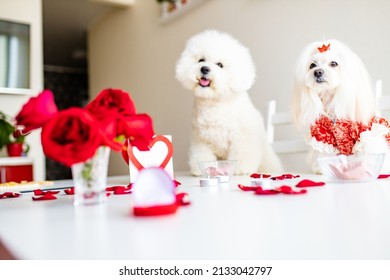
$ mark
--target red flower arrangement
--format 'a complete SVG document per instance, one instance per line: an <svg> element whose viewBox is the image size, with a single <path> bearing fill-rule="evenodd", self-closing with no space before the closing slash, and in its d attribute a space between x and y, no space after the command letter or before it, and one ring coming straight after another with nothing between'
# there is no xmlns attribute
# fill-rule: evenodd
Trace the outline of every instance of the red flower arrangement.
<svg viewBox="0 0 390 280"><path fill-rule="evenodd" d="M349 155L353 154L353 149L355 144L360 141L361 133L367 131L371 130L374 124L378 124L390 128L390 123L383 118L377 117L373 117L367 125L360 122L353 121L349 119L339 119L333 120L326 116L321 116L310 128L312 139L311 144L316 146L318 149L322 147L321 144L327 145L337 152L345 155ZM383 136L390 145L390 133Z"/></svg>
<svg viewBox="0 0 390 280"><path fill-rule="evenodd" d="M46 156L64 164L69 167L76 163L83 162L92 157L100 146L107 146L116 151L121 151L125 140L126 139L140 150L149 150L148 146L154 134L152 123L152 119L146 114L136 114L136 108L129 94L119 89L105 89L91 102L84 108L70 108L62 111L58 111L52 92L49 90L45 90L36 97L32 97L22 108L16 117L17 125L24 126L23 133L29 133L32 129L42 128L41 139L44 152Z"/></svg>

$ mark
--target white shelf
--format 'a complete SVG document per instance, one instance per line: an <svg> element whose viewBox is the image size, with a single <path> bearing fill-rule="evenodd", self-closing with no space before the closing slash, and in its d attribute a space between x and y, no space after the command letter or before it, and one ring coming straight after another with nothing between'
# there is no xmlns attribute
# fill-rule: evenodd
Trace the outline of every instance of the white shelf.
<svg viewBox="0 0 390 280"><path fill-rule="evenodd" d="M87 1L101 3L101 4L105 4L113 6L122 7L128 7L134 5L135 0L89 0Z"/></svg>
<svg viewBox="0 0 390 280"><path fill-rule="evenodd" d="M188 3L179 5L175 10L171 11L167 11L161 6L162 8L161 23L165 23L169 22L186 13L190 10L199 5L205 2L211 0L187 0L187 2ZM163 3L159 5L164 5L166 3Z"/></svg>
<svg viewBox="0 0 390 280"><path fill-rule="evenodd" d="M0 157L0 166L13 166L28 165L33 164L33 159L26 157Z"/></svg>

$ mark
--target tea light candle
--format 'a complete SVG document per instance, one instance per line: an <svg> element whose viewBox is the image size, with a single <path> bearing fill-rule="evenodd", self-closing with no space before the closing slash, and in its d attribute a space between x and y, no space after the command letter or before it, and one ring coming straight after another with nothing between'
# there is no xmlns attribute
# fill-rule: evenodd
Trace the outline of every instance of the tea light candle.
<svg viewBox="0 0 390 280"><path fill-rule="evenodd" d="M218 178L203 178L205 179L200 179L200 186L203 187L213 187L217 186L219 181Z"/></svg>
<svg viewBox="0 0 390 280"><path fill-rule="evenodd" d="M252 186L261 186L263 190L269 190L273 189L272 180L267 178L259 178L251 181Z"/></svg>
<svg viewBox="0 0 390 280"><path fill-rule="evenodd" d="M218 182L221 183L228 183L230 179L230 177L226 175L223 175L215 177L218 178Z"/></svg>

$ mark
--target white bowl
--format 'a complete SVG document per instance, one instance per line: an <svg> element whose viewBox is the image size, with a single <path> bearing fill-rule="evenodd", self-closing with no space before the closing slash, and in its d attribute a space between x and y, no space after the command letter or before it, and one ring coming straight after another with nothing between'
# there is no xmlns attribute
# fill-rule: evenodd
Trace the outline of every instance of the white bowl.
<svg viewBox="0 0 390 280"><path fill-rule="evenodd" d="M318 159L320 168L321 168L323 174L331 180L333 181L360 182L368 181L377 179L382 167L385 155L386 154L368 154L364 155L340 155L328 157L320 158Z"/></svg>

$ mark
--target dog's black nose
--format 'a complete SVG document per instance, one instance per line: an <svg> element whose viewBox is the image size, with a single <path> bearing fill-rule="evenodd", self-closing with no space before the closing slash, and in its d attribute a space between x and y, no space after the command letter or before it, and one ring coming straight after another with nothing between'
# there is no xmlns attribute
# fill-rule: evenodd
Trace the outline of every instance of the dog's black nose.
<svg viewBox="0 0 390 280"><path fill-rule="evenodd" d="M318 78L322 76L324 74L324 70L320 69L318 69L314 71L314 76Z"/></svg>
<svg viewBox="0 0 390 280"><path fill-rule="evenodd" d="M210 68L206 66L202 66L200 70L202 74L206 75L210 72Z"/></svg>

